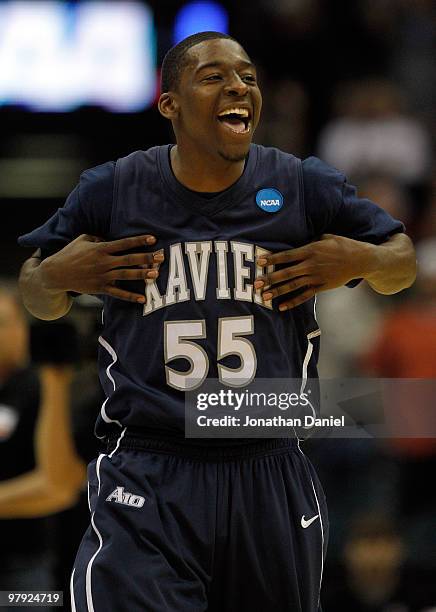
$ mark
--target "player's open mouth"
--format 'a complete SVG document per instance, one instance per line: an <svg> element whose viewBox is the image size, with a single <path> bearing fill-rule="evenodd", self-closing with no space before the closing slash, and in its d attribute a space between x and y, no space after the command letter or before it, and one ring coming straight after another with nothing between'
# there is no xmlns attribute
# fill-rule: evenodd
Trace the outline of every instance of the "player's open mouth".
<svg viewBox="0 0 436 612"><path fill-rule="evenodd" d="M217 118L221 124L235 134L246 134L250 132L251 128L251 113L248 108L235 106L224 110L219 113Z"/></svg>

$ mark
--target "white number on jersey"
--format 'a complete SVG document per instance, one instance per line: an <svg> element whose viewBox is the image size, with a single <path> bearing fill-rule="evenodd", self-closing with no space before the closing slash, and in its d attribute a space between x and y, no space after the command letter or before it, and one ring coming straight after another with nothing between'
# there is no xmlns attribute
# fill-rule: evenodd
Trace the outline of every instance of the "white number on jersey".
<svg viewBox="0 0 436 612"><path fill-rule="evenodd" d="M190 369L186 372L179 372L165 365L167 384L176 389L184 391L189 391L201 386L207 376L209 369L209 359L205 349L190 340L206 338L205 320L195 320L193 321L177 321L165 322L164 333L164 348L165 364L175 359L180 358L186 359L190 364ZM252 315L243 317L228 317L218 319L218 336L217 359L220 360L230 355L237 355L242 362L238 368L231 368L218 364L219 379L224 385L236 387L244 386L253 380L257 367L257 359L253 344L248 339L240 337L254 334L254 319Z"/></svg>

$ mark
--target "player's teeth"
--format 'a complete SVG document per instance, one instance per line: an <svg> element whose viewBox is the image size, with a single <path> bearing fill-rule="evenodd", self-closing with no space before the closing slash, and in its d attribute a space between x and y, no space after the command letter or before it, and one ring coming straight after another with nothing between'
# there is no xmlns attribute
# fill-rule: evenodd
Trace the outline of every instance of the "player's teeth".
<svg viewBox="0 0 436 612"><path fill-rule="evenodd" d="M227 110L222 112L219 116L224 116L230 114L236 114L240 115L244 117L248 117L249 114L247 109L233 108Z"/></svg>

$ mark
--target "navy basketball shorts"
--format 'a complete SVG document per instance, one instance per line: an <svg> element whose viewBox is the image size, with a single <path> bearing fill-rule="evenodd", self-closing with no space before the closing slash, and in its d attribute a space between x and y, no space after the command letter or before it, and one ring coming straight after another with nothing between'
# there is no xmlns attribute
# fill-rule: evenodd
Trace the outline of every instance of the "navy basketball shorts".
<svg viewBox="0 0 436 612"><path fill-rule="evenodd" d="M92 461L88 467L88 487L91 521L78 550L71 578L71 603L73 612L270 612L318 612L321 582L328 536L328 521L325 497L313 467L294 439L262 440L241 446L205 447L159 440L130 439L126 436L114 449Z"/></svg>

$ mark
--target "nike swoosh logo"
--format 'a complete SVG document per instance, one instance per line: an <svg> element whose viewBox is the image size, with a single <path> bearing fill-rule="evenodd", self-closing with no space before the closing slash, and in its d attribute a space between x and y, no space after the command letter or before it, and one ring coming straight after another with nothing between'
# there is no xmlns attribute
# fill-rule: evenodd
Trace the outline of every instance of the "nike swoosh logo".
<svg viewBox="0 0 436 612"><path fill-rule="evenodd" d="M301 526L305 529L309 527L315 520L319 518L319 514L318 514L313 517L307 520L306 520L304 515L302 516L301 521Z"/></svg>

